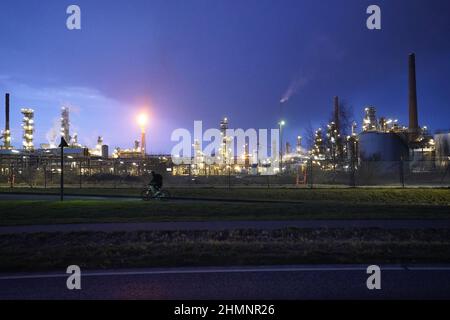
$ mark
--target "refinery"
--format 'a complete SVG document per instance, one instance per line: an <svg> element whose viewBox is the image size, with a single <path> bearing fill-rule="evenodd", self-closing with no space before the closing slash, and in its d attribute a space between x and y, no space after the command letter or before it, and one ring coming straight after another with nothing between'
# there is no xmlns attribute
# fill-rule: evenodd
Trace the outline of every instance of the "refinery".
<svg viewBox="0 0 450 320"><path fill-rule="evenodd" d="M397 120L377 115L376 106L363 106L364 115L360 124L353 122L348 130L344 130L342 122L339 97L330 98L330 104L333 116L329 123L313 132L312 145L308 147L304 145L302 136L298 135L293 148L289 142L283 143L282 133L285 122L279 121L281 151L276 161L259 161L257 155L260 150L250 150L248 144L242 145L242 151L235 155L230 152L231 137L226 134L229 124L229 118L223 118L218 126L223 136L218 154L213 155L215 161L210 161L200 148L198 141L193 142L193 157L184 163L174 165L170 155L149 155L146 143L146 115L139 115L138 122L140 129L140 138L132 143L130 148L124 149L117 147L111 150L103 141L101 136L97 137L97 145L92 149L78 143L78 133L71 133L70 109L63 106L60 112L60 133L50 143L42 144L37 147L34 141L35 124L34 119L35 111L30 108L23 108L19 110L22 115L22 147L11 145L10 116L10 94L5 94L5 127L1 134L2 144L0 148L0 177L12 185L17 177L26 173L30 176L30 172L41 173L45 182L60 171L60 151L58 147L60 136L69 144L64 150L65 162L68 169L79 175L87 176L98 174L141 176L153 170L172 176L271 175L295 175L298 183L307 183L312 168L325 172L337 172L354 173L372 163L378 163L376 171L388 173L397 169L399 163L406 163L408 172L429 172L437 170L448 171L450 155L450 132L442 132L431 134L426 126L419 126L419 110L417 101L415 59L415 54L410 54L408 58L408 106L409 124L403 125Z"/></svg>

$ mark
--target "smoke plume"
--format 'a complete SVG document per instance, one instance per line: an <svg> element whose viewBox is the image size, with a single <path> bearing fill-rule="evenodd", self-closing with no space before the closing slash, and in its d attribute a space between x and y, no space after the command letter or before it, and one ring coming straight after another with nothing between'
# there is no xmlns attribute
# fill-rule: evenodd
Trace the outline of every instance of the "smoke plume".
<svg viewBox="0 0 450 320"><path fill-rule="evenodd" d="M306 77L302 76L298 76L293 80L292 80L285 92L282 96L280 100L280 103L286 103L293 96L298 93L300 89L306 85L307 81Z"/></svg>

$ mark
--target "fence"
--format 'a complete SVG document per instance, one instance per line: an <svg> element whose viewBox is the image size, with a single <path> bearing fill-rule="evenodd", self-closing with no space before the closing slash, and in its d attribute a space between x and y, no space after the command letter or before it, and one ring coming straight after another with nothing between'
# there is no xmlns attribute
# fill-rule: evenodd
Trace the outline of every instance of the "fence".
<svg viewBox="0 0 450 320"><path fill-rule="evenodd" d="M149 169L153 169L158 172L163 173L165 186L172 187L220 187L229 188L246 187L269 188L290 187L307 188L332 187L450 187L450 175L449 162L423 161L400 161L388 162L371 161L361 163L352 170L350 166L322 167L316 164L309 163L290 168L280 175L255 175L231 172L225 175L197 176L192 175L174 176L164 168L156 168L147 167L141 170L135 170L133 174L128 171L117 173L110 173L106 170L85 170L69 162L65 165L64 176L65 185L69 188L90 188L94 187L115 188L139 188L150 181ZM0 186L13 188L18 187L49 188L59 186L60 178L60 172L56 165L50 168L36 163L24 163L0 167Z"/></svg>

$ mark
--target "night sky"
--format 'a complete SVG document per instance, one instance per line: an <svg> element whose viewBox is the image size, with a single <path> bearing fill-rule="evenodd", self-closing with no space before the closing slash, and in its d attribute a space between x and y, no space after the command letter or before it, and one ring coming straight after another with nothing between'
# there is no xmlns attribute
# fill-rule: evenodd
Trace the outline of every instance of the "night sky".
<svg viewBox="0 0 450 320"><path fill-rule="evenodd" d="M417 1L311 0L180 0L176 1L126 0L2 0L0 4L0 55L1 129L4 125L3 93L11 92L11 119L13 146L21 146L20 107L35 108L36 128L35 145L47 142L46 136L58 120L61 105L71 106L72 131L78 132L81 143L94 147L97 135L102 135L109 146L131 147L140 134L135 119L137 112L147 109L151 116L147 148L152 153L169 152L174 143L170 142L170 133L177 128L193 129L193 120L204 120L204 127L217 127L221 117L228 116L232 128L274 128L281 117L287 120L286 135L293 144L297 135L302 134L309 123L315 128L328 120L332 107L333 96L338 95L353 107L356 121L361 124L364 106L370 104L377 107L378 113L407 123L407 57L409 52L416 52L419 113L419 123L434 129L450 129L450 0ZM371 31L366 28L366 7L376 3L382 8L382 31ZM66 27L66 7L71 4L80 5L82 12L82 31L69 31ZM295 90L281 112L279 102L290 86Z"/></svg>

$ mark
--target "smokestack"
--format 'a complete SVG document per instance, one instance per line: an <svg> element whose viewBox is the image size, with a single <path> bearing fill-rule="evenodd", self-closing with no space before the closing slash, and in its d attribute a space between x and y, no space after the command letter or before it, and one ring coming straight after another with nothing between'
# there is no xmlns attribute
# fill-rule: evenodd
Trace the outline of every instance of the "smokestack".
<svg viewBox="0 0 450 320"><path fill-rule="evenodd" d="M339 100L338 96L335 96L334 99L334 120L337 132L339 132Z"/></svg>
<svg viewBox="0 0 450 320"><path fill-rule="evenodd" d="M145 131L142 131L141 134L141 154L143 158L145 158L146 152L146 135Z"/></svg>
<svg viewBox="0 0 450 320"><path fill-rule="evenodd" d="M9 93L6 93L5 98L5 117L6 121L5 126L5 131L9 131L10 127L10 120L9 116L10 110L10 97Z"/></svg>
<svg viewBox="0 0 450 320"><path fill-rule="evenodd" d="M410 133L414 135L418 133L419 129L418 118L417 103L416 80L415 54L411 53L409 56L409 129Z"/></svg>
<svg viewBox="0 0 450 320"><path fill-rule="evenodd" d="M4 143L3 144L4 149L10 149L11 147L10 128L10 97L9 93L6 93L5 96L5 130L3 134Z"/></svg>

